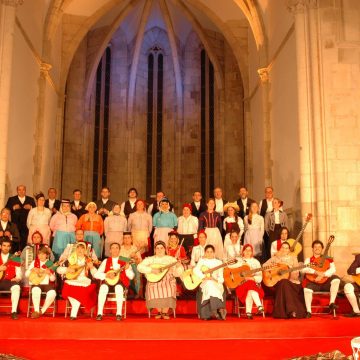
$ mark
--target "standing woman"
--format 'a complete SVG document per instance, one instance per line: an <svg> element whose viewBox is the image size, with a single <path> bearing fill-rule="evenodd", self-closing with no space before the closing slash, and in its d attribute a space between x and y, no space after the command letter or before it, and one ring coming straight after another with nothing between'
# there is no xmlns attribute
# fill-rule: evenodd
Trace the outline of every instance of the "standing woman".
<svg viewBox="0 0 360 360"><path fill-rule="evenodd" d="M184 240L183 245L187 253L188 257L190 257L191 251L197 238L197 234L199 225L199 221L197 217L192 215L192 205L186 202L183 206L183 215L178 218L178 229L179 238Z"/></svg>
<svg viewBox="0 0 360 360"><path fill-rule="evenodd" d="M45 198L44 194L40 192L40 193L35 195L36 207L32 208L29 212L27 219L27 226L29 230L28 238L28 242L31 243L32 234L37 231L39 231L43 238L43 244L49 245L51 233L49 225L50 220L52 214L50 210L44 206L45 204Z"/></svg>
<svg viewBox="0 0 360 360"><path fill-rule="evenodd" d="M237 215L237 214L240 210L240 209L236 202L230 203L232 202L228 202L224 207L224 212L226 212L228 216L224 219L223 223L223 227L226 232L226 234L230 233L234 226L234 224L238 224L240 231L240 238L241 238L244 231L244 224L242 218Z"/></svg>
<svg viewBox="0 0 360 360"><path fill-rule="evenodd" d="M212 198L210 198L207 203L207 211L203 212L200 216L199 221L199 231L204 229L207 235L207 245L213 245L215 252L215 256L218 260L223 258L223 242L221 234L222 226L222 222L220 213L215 212L215 200Z"/></svg>
<svg viewBox="0 0 360 360"><path fill-rule="evenodd" d="M274 287L274 297L273 318L306 318L306 311L303 288L299 279L299 271L295 271L290 273L289 279L281 279ZM298 266L298 262L296 257L290 254L290 244L287 242L283 242L279 251L263 265L278 264L285 264L290 268Z"/></svg>
<svg viewBox="0 0 360 360"><path fill-rule="evenodd" d="M221 320L225 320L226 316L226 312L225 293L223 284L224 280L223 275L223 269L221 268L212 272L210 276L205 275L202 270L203 266L209 269L223 264L221 260L215 258L215 249L213 245L205 245L205 254L203 258L201 258L193 270L194 274L202 280L197 293L197 306L199 317L204 320L208 320L212 317Z"/></svg>
<svg viewBox="0 0 360 360"><path fill-rule="evenodd" d="M274 198L272 203L273 205L273 211L266 213L265 218L265 230L269 238L268 244L265 244L266 250L266 254L270 254L270 250L272 242L280 239L282 226L289 228L287 214L282 210L283 202L277 198Z"/></svg>
<svg viewBox="0 0 360 360"><path fill-rule="evenodd" d="M149 240L150 234L152 230L152 219L151 215L146 212L146 203L144 200L138 199L135 205L136 207L136 211L130 214L128 220L128 229L132 234L133 243L138 249L142 249L141 253L149 252Z"/></svg>
<svg viewBox="0 0 360 360"><path fill-rule="evenodd" d="M88 212L87 214L83 214L79 219L76 225L76 229L82 229L84 232L84 237L85 241L90 243L98 259L102 258L101 257L102 249L102 245L101 236L104 231L103 219L100 215L96 213L97 207L94 202L89 202L85 208Z"/></svg>
<svg viewBox="0 0 360 360"><path fill-rule="evenodd" d="M238 298L241 303L245 305L246 311L246 315L249 320L253 320L252 311L253 304L254 302L258 309L258 314L263 314L264 311L261 300L264 296L264 292L261 286L262 276L262 272L260 271L254 274L247 277L245 282L237 287L235 291ZM253 247L249 244L245 244L242 250L242 258L238 258L237 267L245 265L249 266L250 270L256 269L262 267L259 261L253 257Z"/></svg>
<svg viewBox="0 0 360 360"><path fill-rule="evenodd" d="M121 215L120 206L119 204L115 204L112 209L108 216L105 218L104 222L105 244L104 242L105 252L105 257L110 257L110 245L113 243L119 243L121 246L123 242L123 232L127 230L127 221L126 217Z"/></svg>
<svg viewBox="0 0 360 360"><path fill-rule="evenodd" d="M147 282L146 289L146 305L149 311L155 308L158 312L154 319L161 319L169 320L170 318L168 312L169 308L174 309L176 308L176 277L179 277L183 271L183 267L179 261L177 264L169 268L165 276L159 282ZM154 256L146 257L138 266L139 273L148 274L152 273L156 274L159 273L159 269L153 269L150 265L155 264L167 265L172 264L176 261L173 257L166 254L166 244L162 241L157 241L154 246Z"/></svg>
<svg viewBox="0 0 360 360"><path fill-rule="evenodd" d="M261 259L262 255L263 247L264 223L263 217L258 214L259 208L256 202L253 202L250 207L249 214L245 216L244 221L245 226L244 245L248 244L252 245L253 251L253 256L257 258L257 259Z"/></svg>

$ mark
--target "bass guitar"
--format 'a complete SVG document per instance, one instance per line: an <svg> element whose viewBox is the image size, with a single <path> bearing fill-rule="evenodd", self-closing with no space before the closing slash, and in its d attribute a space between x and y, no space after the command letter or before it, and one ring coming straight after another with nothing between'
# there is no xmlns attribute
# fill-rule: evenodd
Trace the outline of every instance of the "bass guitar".
<svg viewBox="0 0 360 360"><path fill-rule="evenodd" d="M200 278L194 274L193 269L189 269L182 274L181 278L184 284L184 285L187 290L193 290L197 288L201 283L203 279ZM236 259L232 259L228 261L217 266L213 268L209 268L205 266L202 266L201 269L202 273L208 277L211 277L211 273L221 268L227 267L228 265L232 265L238 262L237 261Z"/></svg>
<svg viewBox="0 0 360 360"><path fill-rule="evenodd" d="M53 263L50 261L49 261L46 263L45 264L47 268L46 269L40 268L42 269L37 269L40 271L36 271L37 268L33 268L30 273L29 278L29 282L33 285L39 285L45 278L47 274L46 270L47 271L49 269L55 271L59 264L57 263L59 262Z"/></svg>
<svg viewBox="0 0 360 360"><path fill-rule="evenodd" d="M241 266L236 268L228 268L228 267L224 269L224 281L226 285L229 289L234 289L240 285L241 285L247 281L246 278L255 274L260 271L264 271L273 267L277 265L275 264L262 267L254 269L250 269L249 265L245 264Z"/></svg>
<svg viewBox="0 0 360 360"><path fill-rule="evenodd" d="M105 281L109 286L114 286L119 283L120 278L120 274L126 267L129 263L129 265L134 263L133 259L116 270L108 270L110 271L106 272Z"/></svg>
<svg viewBox="0 0 360 360"><path fill-rule="evenodd" d="M290 244L290 255L296 256L296 257L300 254L302 250L302 246L299 242L299 241L302 236L304 232L306 227L311 220L312 218L312 214L307 214L306 217L305 222L303 226L295 240L293 239L289 239L285 240Z"/></svg>
<svg viewBox="0 0 360 360"><path fill-rule="evenodd" d="M331 261L329 260L328 255L329 250L331 245L335 239L335 238L332 234L328 239L324 254L314 260L315 265L314 268L316 272L324 272L330 268ZM305 277L310 281L318 284L322 284L326 282L328 280L327 276L320 279L317 279L318 275L314 274L306 274Z"/></svg>
<svg viewBox="0 0 360 360"><path fill-rule="evenodd" d="M263 271L263 283L268 287L272 287L276 285L280 280L285 279L289 279L290 277L290 273L292 272L301 270L307 267L313 267L316 265L312 263L310 264L303 264L295 267L291 267L291 269L288 265L281 263L277 264L276 263L276 267L269 270Z"/></svg>

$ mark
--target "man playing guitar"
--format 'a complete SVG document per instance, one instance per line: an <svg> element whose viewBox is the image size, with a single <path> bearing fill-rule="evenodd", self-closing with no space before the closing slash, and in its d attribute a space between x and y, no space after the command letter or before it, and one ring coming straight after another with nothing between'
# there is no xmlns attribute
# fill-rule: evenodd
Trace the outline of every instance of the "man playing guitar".
<svg viewBox="0 0 360 360"><path fill-rule="evenodd" d="M19 284L22 278L21 263L20 258L10 254L10 250L12 245L11 241L7 236L2 239L0 250L1 248L0 261L0 290L5 291L11 291L11 302L12 308L11 313L11 317L14 321L18 319L17 310L21 290Z"/></svg>
<svg viewBox="0 0 360 360"><path fill-rule="evenodd" d="M115 292L117 308L116 315L116 320L122 320L122 307L124 299L124 287L129 287L129 280L132 280L136 276L129 263L119 260L120 250L120 243L112 243L110 246L110 254L111 256L103 261L94 276L97 279L104 281L100 287L98 297L98 312L96 320L102 320L103 310L109 290L113 291Z"/></svg>
<svg viewBox="0 0 360 360"><path fill-rule="evenodd" d="M335 265L332 259L324 257L323 264L320 270L319 268L307 267L302 270L302 273L306 274L306 278L303 280L304 294L307 313L305 317L310 318L311 316L311 308L313 292L326 292L330 291L329 312L333 311L338 307L335 303L335 301L338 291L340 283L340 278L335 275L336 271ZM322 242L316 239L312 244L313 255L311 258L307 258L304 262L305 265L311 263L317 263L321 259L324 246ZM330 242L330 237L326 251L333 240Z"/></svg>

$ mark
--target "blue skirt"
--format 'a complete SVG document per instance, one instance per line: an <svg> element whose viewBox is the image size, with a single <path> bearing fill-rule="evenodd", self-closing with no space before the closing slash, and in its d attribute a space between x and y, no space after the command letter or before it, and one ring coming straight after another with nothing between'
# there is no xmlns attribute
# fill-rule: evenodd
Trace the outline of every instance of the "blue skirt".
<svg viewBox="0 0 360 360"><path fill-rule="evenodd" d="M100 236L99 233L98 233L94 231L85 231L84 233L84 237L85 241L90 243L92 247L93 250L97 256L98 260L102 258L102 241Z"/></svg>
<svg viewBox="0 0 360 360"><path fill-rule="evenodd" d="M56 261L58 260L68 244L72 244L75 243L75 236L74 232L58 231L56 231L52 247L52 250Z"/></svg>

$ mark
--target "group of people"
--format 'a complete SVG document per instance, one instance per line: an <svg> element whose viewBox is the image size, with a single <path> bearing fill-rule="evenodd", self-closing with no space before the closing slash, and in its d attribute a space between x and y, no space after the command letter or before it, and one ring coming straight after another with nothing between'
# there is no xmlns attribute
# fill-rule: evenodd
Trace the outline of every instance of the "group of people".
<svg viewBox="0 0 360 360"><path fill-rule="evenodd" d="M22 185L17 188L18 195L10 198L1 213L0 222L1 253L0 260L0 290L11 291L12 311L11 318L18 319L17 308L22 286L30 286L33 307L32 318L38 318L48 310L58 293L71 304L70 319L76 319L80 306L90 309L97 305L97 321L102 319L104 306L109 292L114 292L116 300L116 319L121 321L123 302L129 290L137 297L145 296L148 311L156 310L155 319L169 319L169 309L175 310L177 296L183 292L196 296L198 316L205 320L226 318L226 296L232 291L245 307L247 319L253 319L253 304L257 307L256 314L264 314L263 302L264 288L274 296L274 318L310 318L313 291L330 291L329 312L337 308L335 301L340 284L333 261L322 255L324 244L316 239L313 244L313 256L300 265L289 241L288 220L281 200L275 198L271 187L265 188L265 197L259 204L249 198L246 187L240 188L238 201L231 202L224 201L220 187L214 190L214 197L204 201L200 192L193 193L193 201L183 205L182 216L176 217L172 204L163 192L158 192L153 203L148 207L145 201L138 198L137 189L131 188L128 192L128 200L120 204L110 201L110 190L105 186L101 191L101 199L96 202L82 203L80 189L73 190L73 201L56 199L56 189L50 188L47 200L42 192L33 198L26 196L26 188ZM354 282L345 285L344 291L353 309L351 316L360 316L356 295L359 286ZM349 274L354 275L360 274L360 254L349 268ZM40 308L41 293L46 293L45 300ZM230 282L239 279L235 285Z"/></svg>

